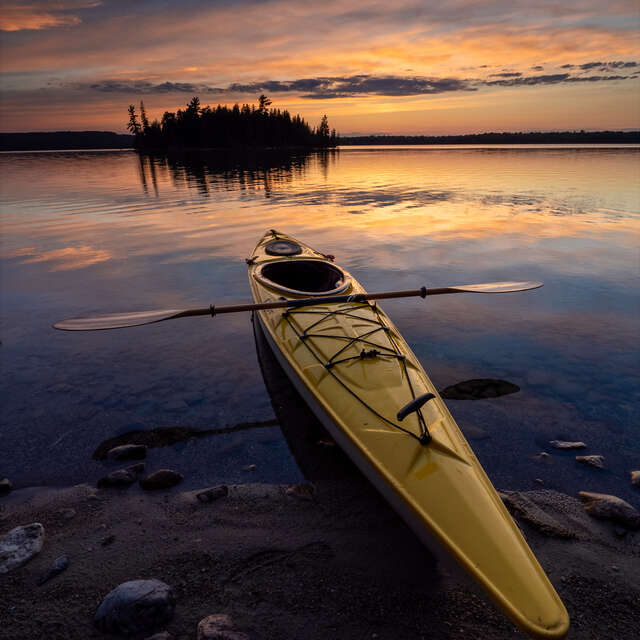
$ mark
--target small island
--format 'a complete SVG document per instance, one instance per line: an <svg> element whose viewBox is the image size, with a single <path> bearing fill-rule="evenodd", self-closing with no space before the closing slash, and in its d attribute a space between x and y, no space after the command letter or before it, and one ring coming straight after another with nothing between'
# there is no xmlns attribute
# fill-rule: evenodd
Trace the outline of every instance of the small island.
<svg viewBox="0 0 640 640"><path fill-rule="evenodd" d="M272 102L266 95L258 97L258 106L246 104L230 107L219 105L214 108L209 106L201 107L199 97L193 97L184 110L180 109L175 112L166 111L160 120L149 121L142 101L139 116L134 105L129 106L128 130L134 135L134 147L141 151L163 151L181 149L255 148L325 148L338 146L338 136L335 129L330 130L327 115L323 116L317 127L312 127L299 115L292 116L287 110L269 109Z"/></svg>

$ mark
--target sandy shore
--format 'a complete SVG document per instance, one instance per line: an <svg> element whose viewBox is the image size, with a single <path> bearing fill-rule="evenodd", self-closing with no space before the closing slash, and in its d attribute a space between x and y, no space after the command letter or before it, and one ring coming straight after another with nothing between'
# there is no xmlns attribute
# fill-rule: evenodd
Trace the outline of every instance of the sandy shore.
<svg viewBox="0 0 640 640"><path fill-rule="evenodd" d="M18 491L0 501L0 534L21 523L42 522L47 533L43 551L24 566L0 577L0 639L26 638L68 639L109 638L93 626L93 616L104 595L126 580L155 577L171 585L177 598L176 613L166 629L179 639L193 639L198 621L211 613L228 613L237 629L256 639L372 638L394 640L425 638L475 638L496 639L524 637L435 545L431 551L424 547L381 499L363 481L357 480L350 486L320 488L311 501L285 494L285 487L270 485L231 485L228 497L201 504L192 493L169 492L145 493L136 487L126 490L98 490L85 484L62 490ZM511 496L533 505L527 517L516 518L530 544L565 603L572 621L569 638L637 639L640 621L640 532L626 532L613 524L588 517L578 500L549 490ZM54 559L65 553L71 563L66 571L39 588L37 582Z"/></svg>

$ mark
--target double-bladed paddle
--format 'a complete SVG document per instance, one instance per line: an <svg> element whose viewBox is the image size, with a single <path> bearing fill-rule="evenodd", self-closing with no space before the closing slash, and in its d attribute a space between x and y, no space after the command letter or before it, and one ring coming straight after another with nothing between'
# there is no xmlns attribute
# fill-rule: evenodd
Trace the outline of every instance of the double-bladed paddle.
<svg viewBox="0 0 640 640"><path fill-rule="evenodd" d="M280 300L270 302L221 306L211 305L205 308L156 310L102 315L92 317L67 319L52 325L57 329L71 331L84 331L114 329L137 326L186 317L261 310L267 309L294 308L311 305L340 303L395 298L436 295L465 292L482 293L505 293L523 291L541 287L544 283L530 281L528 282L500 282L454 286L428 289L424 286L419 289L334 296L325 296Z"/></svg>

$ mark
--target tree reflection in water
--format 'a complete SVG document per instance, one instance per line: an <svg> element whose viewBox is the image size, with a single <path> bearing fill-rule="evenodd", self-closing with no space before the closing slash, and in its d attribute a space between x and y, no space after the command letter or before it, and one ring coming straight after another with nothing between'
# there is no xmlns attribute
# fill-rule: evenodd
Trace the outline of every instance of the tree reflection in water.
<svg viewBox="0 0 640 640"><path fill-rule="evenodd" d="M140 182L145 194L149 194L149 183L158 197L158 174L170 177L175 188L194 187L201 196L209 196L211 192L230 190L264 191L265 197L271 197L274 188L291 183L303 177L305 173L312 165L316 165L326 177L330 165L335 164L339 151L335 149L327 149L308 151L302 149L290 150L273 150L253 151L194 151L177 154L153 154L139 153L139 168Z"/></svg>

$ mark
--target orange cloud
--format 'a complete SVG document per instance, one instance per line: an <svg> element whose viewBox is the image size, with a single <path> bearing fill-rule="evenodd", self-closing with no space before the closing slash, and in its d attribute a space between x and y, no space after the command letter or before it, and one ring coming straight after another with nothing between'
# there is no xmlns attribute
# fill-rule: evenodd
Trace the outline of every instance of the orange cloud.
<svg viewBox="0 0 640 640"><path fill-rule="evenodd" d="M5 31L38 30L48 29L56 27L73 26L80 24L81 20L77 15L64 13L67 11L79 9L93 8L101 4L101 0L69 0L58 2L36 1L20 4L13 3L5 4L0 15L0 30Z"/></svg>

